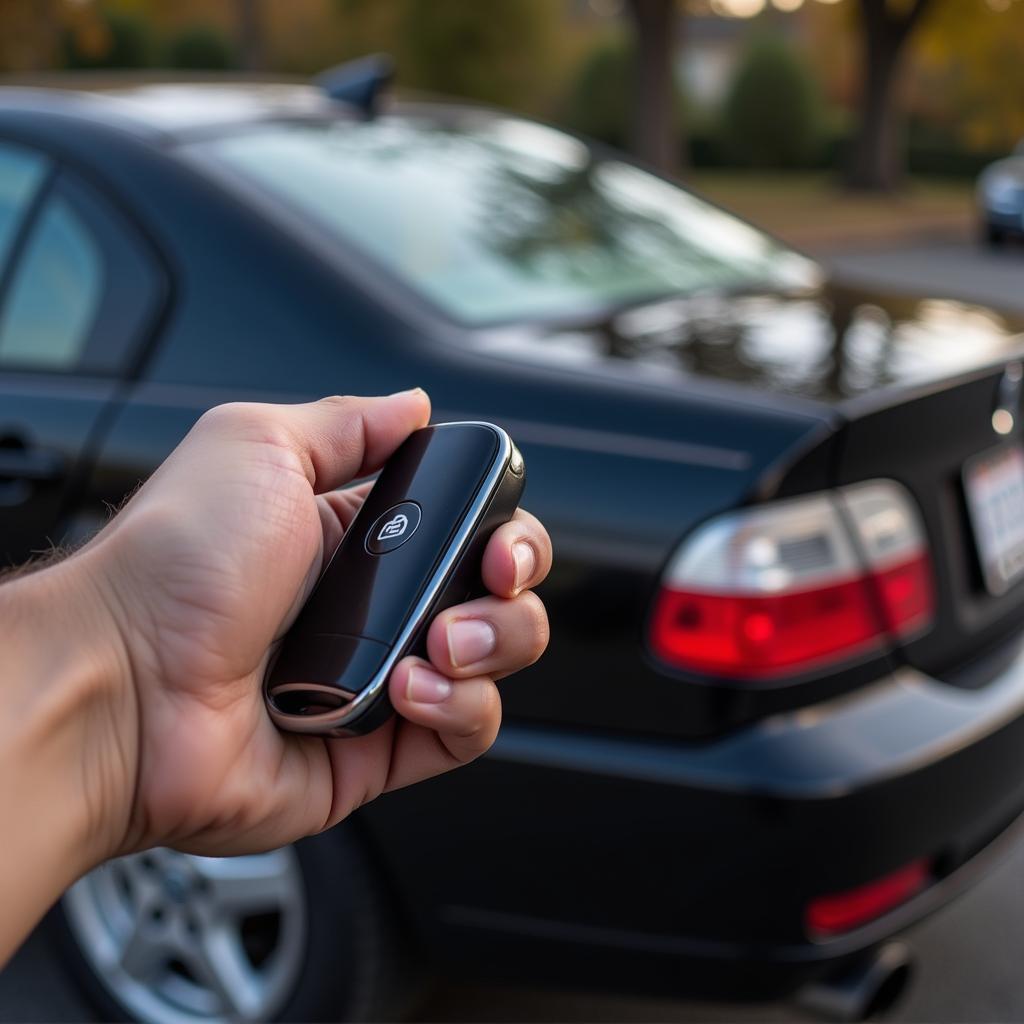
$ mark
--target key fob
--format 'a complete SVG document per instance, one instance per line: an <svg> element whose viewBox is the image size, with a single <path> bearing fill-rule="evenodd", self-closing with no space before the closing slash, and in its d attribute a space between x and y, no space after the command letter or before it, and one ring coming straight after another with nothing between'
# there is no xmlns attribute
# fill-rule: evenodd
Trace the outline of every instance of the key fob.
<svg viewBox="0 0 1024 1024"><path fill-rule="evenodd" d="M264 698L273 721L283 730L332 736L360 736L378 727L393 713L386 685L394 665L407 654L425 655L426 631L437 612L483 593L481 559L490 534L515 513L526 480L523 459L505 431L487 422L456 422L429 426L411 434L389 459L271 663L264 684Z"/></svg>

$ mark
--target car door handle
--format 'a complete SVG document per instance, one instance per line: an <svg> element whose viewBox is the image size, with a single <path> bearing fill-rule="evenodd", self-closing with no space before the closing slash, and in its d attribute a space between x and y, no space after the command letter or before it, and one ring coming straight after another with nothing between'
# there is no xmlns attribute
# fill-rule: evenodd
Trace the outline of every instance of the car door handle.
<svg viewBox="0 0 1024 1024"><path fill-rule="evenodd" d="M22 481L43 482L55 480L63 474L65 465L64 457L55 452L40 449L0 447L0 481L18 480Z"/></svg>
<svg viewBox="0 0 1024 1024"><path fill-rule="evenodd" d="M11 446L9 439L7 445L0 447L0 508L17 508L28 503L35 493L37 485L58 479L63 475L66 464L64 457L56 452L44 449L27 448L22 445Z"/></svg>

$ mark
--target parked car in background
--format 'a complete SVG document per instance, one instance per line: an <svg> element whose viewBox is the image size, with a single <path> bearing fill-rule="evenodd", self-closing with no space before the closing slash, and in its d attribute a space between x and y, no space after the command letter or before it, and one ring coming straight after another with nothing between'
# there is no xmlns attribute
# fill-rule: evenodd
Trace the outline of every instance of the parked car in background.
<svg viewBox="0 0 1024 1024"><path fill-rule="evenodd" d="M1024 236L1024 141L1016 147L1013 155L989 165L982 173L978 182L977 193L983 240L992 246L1001 246L1008 238Z"/></svg>
<svg viewBox="0 0 1024 1024"><path fill-rule="evenodd" d="M543 590L554 634L547 657L504 685L506 723L492 752L472 767L374 802L335 831L275 853L220 861L159 850L111 862L74 885L48 923L55 944L104 1017L178 1021L370 1018L431 971L551 984L737 997L779 995L866 963L889 937L949 900L982 872L1024 807L1024 457L1021 452L1021 333L996 311L925 297L885 298L832 283L815 263L622 156L532 121L457 104L405 103L375 117L312 86L191 84L98 91L0 90L0 548L14 562L53 539L82 539L166 456L205 409L228 400L302 401L331 392L382 393L420 384L431 392L437 419L486 418L507 426L528 461L526 503L552 531L557 564ZM859 1009L887 992L876 972Z"/></svg>

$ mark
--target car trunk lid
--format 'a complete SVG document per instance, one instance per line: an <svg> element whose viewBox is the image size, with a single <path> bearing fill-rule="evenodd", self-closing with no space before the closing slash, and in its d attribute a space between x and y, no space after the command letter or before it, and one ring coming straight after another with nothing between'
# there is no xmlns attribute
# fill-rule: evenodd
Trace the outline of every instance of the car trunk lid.
<svg viewBox="0 0 1024 1024"><path fill-rule="evenodd" d="M900 654L909 664L941 677L1021 628L1024 618L1024 584L1019 577L1003 589L986 579L983 543L979 543L979 515L991 516L1005 545L1013 546L1014 510L1022 499L1012 493L1022 477L1014 462L1021 458L1021 364L1014 359L911 391L888 392L854 399L840 408L846 420L838 440L834 482L837 487L869 479L892 478L908 488L918 503L930 544L935 584L935 616L930 630L903 643Z"/></svg>

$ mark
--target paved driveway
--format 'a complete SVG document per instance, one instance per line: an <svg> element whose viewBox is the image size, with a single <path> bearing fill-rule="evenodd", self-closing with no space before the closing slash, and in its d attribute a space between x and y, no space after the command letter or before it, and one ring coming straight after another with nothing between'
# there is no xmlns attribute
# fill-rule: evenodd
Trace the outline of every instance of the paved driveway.
<svg viewBox="0 0 1024 1024"><path fill-rule="evenodd" d="M849 280L884 289L889 288L915 293L932 293L995 306L1024 315L1024 245L1011 245L999 250L985 249L981 245L964 240L894 249L868 249L831 253L826 250L818 254L823 261Z"/></svg>

